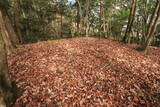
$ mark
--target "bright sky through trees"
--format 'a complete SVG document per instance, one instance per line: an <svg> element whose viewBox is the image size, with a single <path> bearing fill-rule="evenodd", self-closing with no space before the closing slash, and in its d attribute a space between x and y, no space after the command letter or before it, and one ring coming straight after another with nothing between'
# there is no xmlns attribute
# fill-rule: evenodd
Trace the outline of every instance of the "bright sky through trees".
<svg viewBox="0 0 160 107"><path fill-rule="evenodd" d="M74 3L76 1L74 0L68 0L69 2Z"/></svg>

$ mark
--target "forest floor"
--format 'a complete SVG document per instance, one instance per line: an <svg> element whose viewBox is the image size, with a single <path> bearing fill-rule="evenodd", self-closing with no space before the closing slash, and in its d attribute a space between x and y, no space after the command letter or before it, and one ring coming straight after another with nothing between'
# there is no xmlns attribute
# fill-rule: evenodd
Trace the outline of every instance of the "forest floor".
<svg viewBox="0 0 160 107"><path fill-rule="evenodd" d="M23 93L19 99L18 98L14 107L103 107L131 107L135 106L142 107L160 107L160 48L154 47L150 47L151 49L150 53L146 56L143 52L135 51L136 45L128 45L110 40L94 38L74 38L72 39L65 39L58 41L48 41L24 45L20 45L18 49L15 53L8 57L8 62L11 76L12 80L16 82L16 84L24 90Z"/></svg>

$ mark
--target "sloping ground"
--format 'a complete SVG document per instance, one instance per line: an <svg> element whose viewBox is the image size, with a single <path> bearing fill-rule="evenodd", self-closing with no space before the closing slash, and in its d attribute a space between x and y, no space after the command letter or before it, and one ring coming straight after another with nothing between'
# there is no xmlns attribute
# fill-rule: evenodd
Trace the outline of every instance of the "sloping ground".
<svg viewBox="0 0 160 107"><path fill-rule="evenodd" d="M160 49L153 47L151 55L146 55L133 49L136 46L128 46L124 44L103 39L89 38L72 38L74 39L63 40L56 42L52 41L40 42L38 43L20 46L20 47L16 54L9 57L9 64L10 72L12 80L16 81L19 87L23 87L24 91L21 97L16 101L15 107L80 107L97 107L101 106L106 107L125 107L130 105L130 107L137 106L141 106L156 107L160 106Z"/></svg>

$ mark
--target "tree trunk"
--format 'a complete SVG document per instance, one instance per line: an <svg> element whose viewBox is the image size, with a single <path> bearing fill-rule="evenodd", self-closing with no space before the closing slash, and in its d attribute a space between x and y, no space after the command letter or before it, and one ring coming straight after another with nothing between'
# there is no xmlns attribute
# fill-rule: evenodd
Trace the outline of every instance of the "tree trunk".
<svg viewBox="0 0 160 107"><path fill-rule="evenodd" d="M82 34L82 9L81 4L79 0L77 0L77 2L78 6L77 4L78 8L77 6L78 13L78 17L77 28L77 32L81 32L79 33Z"/></svg>
<svg viewBox="0 0 160 107"><path fill-rule="evenodd" d="M14 21L15 25L15 30L21 44L23 42L20 28L21 28L20 19L21 15L20 14L20 0L16 0L14 6L14 15L15 13L14 19L15 23Z"/></svg>
<svg viewBox="0 0 160 107"><path fill-rule="evenodd" d="M5 16L4 17L5 20L4 20L6 24L6 28L9 34L9 36L11 39L11 41L14 47L16 47L16 44L19 44L19 40L18 37L15 32L12 25L10 20L8 16L7 15Z"/></svg>
<svg viewBox="0 0 160 107"><path fill-rule="evenodd" d="M80 11L78 2L80 1L77 1L77 31L79 34L79 30L80 20Z"/></svg>
<svg viewBox="0 0 160 107"><path fill-rule="evenodd" d="M61 25L60 23L61 27L61 35L60 33L62 39L63 37L63 15L61 11L61 23L60 21Z"/></svg>
<svg viewBox="0 0 160 107"><path fill-rule="evenodd" d="M147 13L148 9L149 0L147 0L144 5L143 13L144 13L142 16L141 20L139 20L143 23L141 23L142 29L142 33L141 31L142 36L140 42L141 45L144 45L144 42L142 41L146 41L147 29L147 27L148 23L147 25L149 17L149 13L148 11Z"/></svg>
<svg viewBox="0 0 160 107"><path fill-rule="evenodd" d="M128 20L127 28L125 34L124 39L123 37L123 42L128 43L130 42L130 37L132 29L132 26L134 21L136 10L137 0L132 0L132 4L129 17Z"/></svg>
<svg viewBox="0 0 160 107"><path fill-rule="evenodd" d="M89 10L90 0L86 0L86 15L85 19L86 25L86 37L90 36L89 35Z"/></svg>
<svg viewBox="0 0 160 107"><path fill-rule="evenodd" d="M100 3L99 11L100 9L99 16L100 24L103 20L103 11L104 13L103 9L103 5L101 0ZM102 28L103 24L99 27L99 33L101 38L101 36Z"/></svg>
<svg viewBox="0 0 160 107"><path fill-rule="evenodd" d="M14 92L15 85L12 84L9 77L8 70L7 58L7 54L10 54L14 48L12 40L13 40L12 36L15 35L11 33L13 33L13 29L9 23L9 19L6 14L6 17L3 10L2 12L2 9L0 9L0 107L10 107L14 102L16 98L14 93L15 91Z"/></svg>
<svg viewBox="0 0 160 107"><path fill-rule="evenodd" d="M1 32L0 35L0 54L1 52L0 57L0 107L3 106L5 107L6 106L8 107L11 103L12 105L13 93L11 92L12 86L8 73L8 70L7 61L5 49L5 44L2 37L2 33ZM2 32L2 28L1 31Z"/></svg>
<svg viewBox="0 0 160 107"><path fill-rule="evenodd" d="M8 31L9 29L7 31L6 26L6 24L4 19L5 17L4 18L3 13L0 9L0 18L1 24L0 22L1 26L1 35L3 38L5 45L5 49L6 47L7 54L11 54L14 49L14 47L13 42L12 42Z"/></svg>
<svg viewBox="0 0 160 107"><path fill-rule="evenodd" d="M80 17L80 12L81 8L80 5L81 7L79 0L77 0L77 33L81 32L79 31L80 29L79 30L80 26L80 22L81 18Z"/></svg>
<svg viewBox="0 0 160 107"><path fill-rule="evenodd" d="M102 14L103 18L102 17L103 21L103 35L104 33L103 37L107 37L106 34L106 29L107 31L106 26L106 10L104 4L102 7L102 12L103 10Z"/></svg>
<svg viewBox="0 0 160 107"><path fill-rule="evenodd" d="M3 22L2 21L2 15L0 11L0 54L1 52L0 57L0 107L3 106L5 107L5 105L6 107L9 102L10 104L10 99L12 99L12 93L10 91L11 87L12 87L10 79L9 80L8 69L6 55L5 46L6 42L5 44L4 39L8 39L3 37L7 36L6 35L6 33L4 32L7 32L2 30L6 30L3 28L5 27ZM3 36L4 35L6 36Z"/></svg>
<svg viewBox="0 0 160 107"><path fill-rule="evenodd" d="M145 41L142 42L144 42L142 46L142 48L145 52L146 54L147 50L147 49L151 42L153 38L155 31L157 27L158 22L160 15L160 1L158 0L157 1L155 10L150 19L150 21L148 27L148 31L145 38L146 38Z"/></svg>

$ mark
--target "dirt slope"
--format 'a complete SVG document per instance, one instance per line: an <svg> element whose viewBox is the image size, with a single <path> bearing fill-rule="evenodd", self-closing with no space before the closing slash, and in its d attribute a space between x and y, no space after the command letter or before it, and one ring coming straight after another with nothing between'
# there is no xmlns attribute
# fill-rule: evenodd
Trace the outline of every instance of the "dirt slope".
<svg viewBox="0 0 160 107"><path fill-rule="evenodd" d="M49 41L26 45L21 45L17 52L8 58L11 77L18 85L20 87L24 88L24 91L21 97L16 101L15 107L72 107L97 107L101 106L106 107L125 107L129 105L136 106L149 106L156 107L160 106L160 49L158 48L152 47L152 52L150 55L146 55L133 49L131 49L137 46L128 45L103 39L89 38L75 38L71 39L58 41Z"/></svg>

